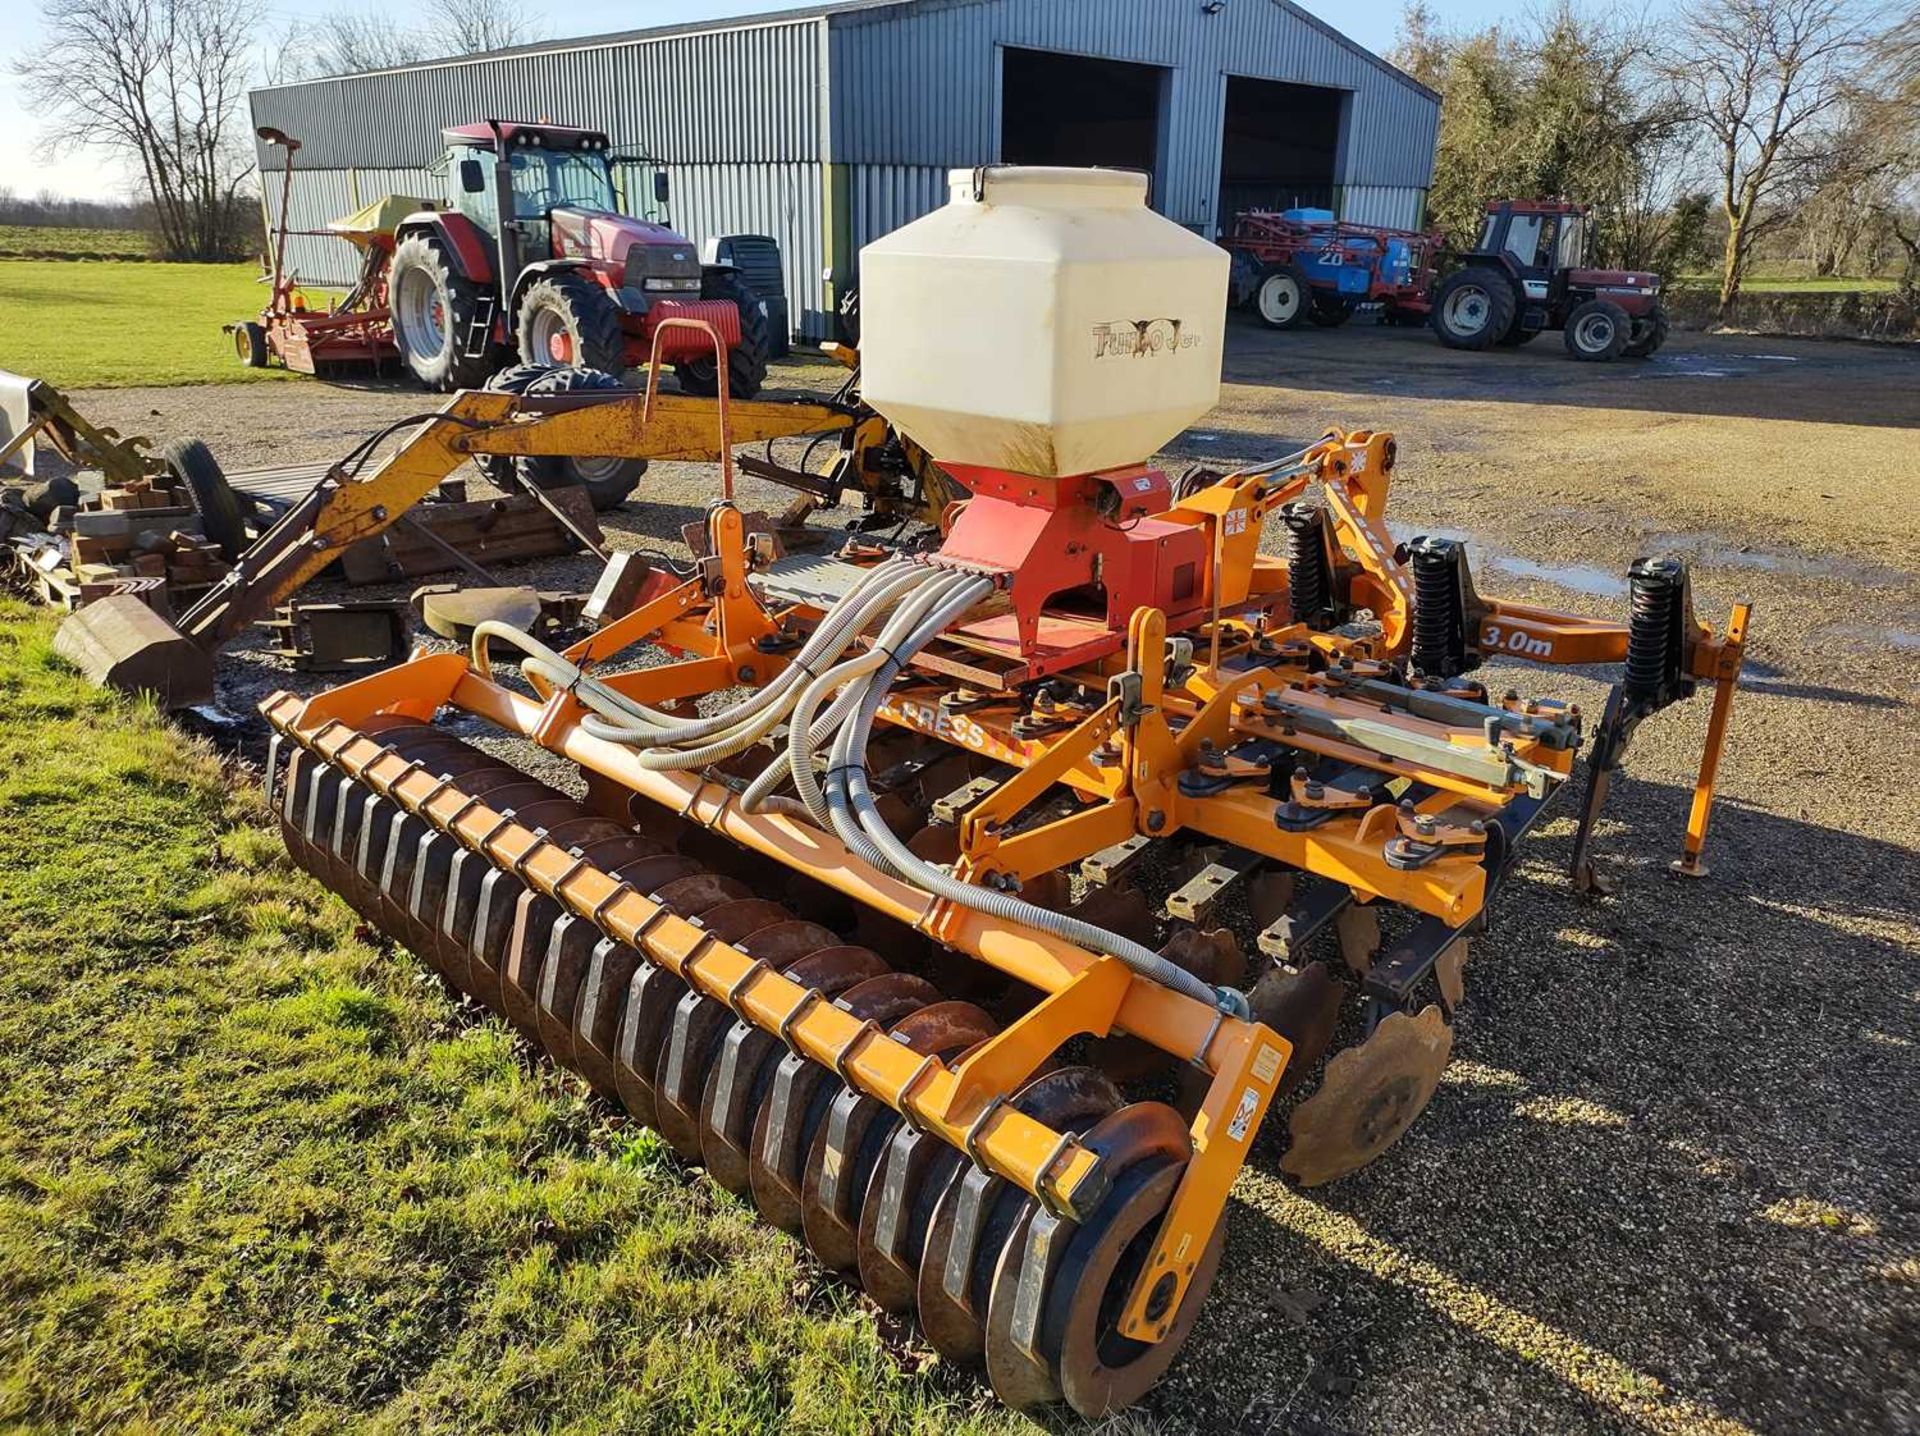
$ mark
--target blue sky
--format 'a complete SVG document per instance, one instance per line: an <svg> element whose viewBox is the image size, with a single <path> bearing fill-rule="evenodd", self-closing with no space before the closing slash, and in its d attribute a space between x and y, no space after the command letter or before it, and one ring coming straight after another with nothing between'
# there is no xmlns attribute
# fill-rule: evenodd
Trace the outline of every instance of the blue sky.
<svg viewBox="0 0 1920 1436"><path fill-rule="evenodd" d="M29 47L37 31L37 0L0 0L0 131L0 185L31 195L45 187L65 196L100 197L123 192L122 180L112 162L85 151L52 164L43 156L41 127L21 105L17 80L6 63ZM529 7L543 20L551 37L584 35L786 8L776 0L533 0ZM1383 51L1391 45L1404 0L1300 0L1303 6L1367 47ZM1518 19L1530 10L1529 0L1459 0L1431 6L1451 27L1476 28L1496 19ZM293 18L314 18L370 0L263 0L267 23L276 28ZM1227 0L1235 4L1265 4L1270 0ZM1167 4L1191 4L1198 0L1161 0Z"/></svg>

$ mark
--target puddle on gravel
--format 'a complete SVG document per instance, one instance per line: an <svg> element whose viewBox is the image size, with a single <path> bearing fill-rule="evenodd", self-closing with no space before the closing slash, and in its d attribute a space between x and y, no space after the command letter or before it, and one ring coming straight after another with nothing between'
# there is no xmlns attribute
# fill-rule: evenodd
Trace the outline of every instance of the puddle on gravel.
<svg viewBox="0 0 1920 1436"><path fill-rule="evenodd" d="M1839 626L1827 630L1830 634L1864 645L1880 645L1905 653L1920 653L1920 630L1887 625Z"/></svg>
<svg viewBox="0 0 1920 1436"><path fill-rule="evenodd" d="M1475 572L1496 572L1546 582L1586 595L1602 598L1619 598L1627 595L1629 587L1624 571L1617 573L1592 565L1542 563L1489 546L1462 530L1443 526L1389 522L1389 530L1398 542L1408 542L1417 537L1426 536L1466 542L1470 560Z"/></svg>

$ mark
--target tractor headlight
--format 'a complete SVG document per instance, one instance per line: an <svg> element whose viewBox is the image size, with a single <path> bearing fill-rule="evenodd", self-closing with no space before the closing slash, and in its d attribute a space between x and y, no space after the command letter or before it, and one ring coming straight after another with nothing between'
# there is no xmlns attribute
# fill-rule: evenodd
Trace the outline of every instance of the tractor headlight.
<svg viewBox="0 0 1920 1436"><path fill-rule="evenodd" d="M697 292L702 282L696 277L668 277L654 276L643 279L641 286L643 290L651 292Z"/></svg>

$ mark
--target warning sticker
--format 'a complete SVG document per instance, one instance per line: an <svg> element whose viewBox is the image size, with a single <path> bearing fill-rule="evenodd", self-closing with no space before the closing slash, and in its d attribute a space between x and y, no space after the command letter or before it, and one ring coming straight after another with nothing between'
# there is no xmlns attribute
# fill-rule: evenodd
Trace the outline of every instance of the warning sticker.
<svg viewBox="0 0 1920 1436"><path fill-rule="evenodd" d="M1258 1094L1255 1088L1249 1087L1243 1090L1234 1113L1228 1124L1227 1131L1229 1138L1235 1141L1244 1141L1258 1106Z"/></svg>
<svg viewBox="0 0 1920 1436"><path fill-rule="evenodd" d="M1269 1082L1280 1068L1281 1054L1278 1048L1268 1044L1262 1046L1252 1065L1252 1073L1256 1080Z"/></svg>

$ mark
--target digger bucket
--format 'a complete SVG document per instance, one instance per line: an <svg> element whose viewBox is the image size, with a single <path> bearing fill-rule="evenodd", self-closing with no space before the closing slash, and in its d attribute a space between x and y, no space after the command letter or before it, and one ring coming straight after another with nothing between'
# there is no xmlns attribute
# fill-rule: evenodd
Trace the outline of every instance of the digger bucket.
<svg viewBox="0 0 1920 1436"><path fill-rule="evenodd" d="M213 655L181 633L139 597L131 594L113 594L79 609L64 620L55 634L54 651L75 665L93 683L132 693L151 693L164 709L174 710L212 702L215 696Z"/></svg>

